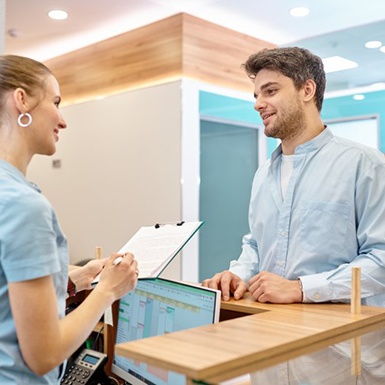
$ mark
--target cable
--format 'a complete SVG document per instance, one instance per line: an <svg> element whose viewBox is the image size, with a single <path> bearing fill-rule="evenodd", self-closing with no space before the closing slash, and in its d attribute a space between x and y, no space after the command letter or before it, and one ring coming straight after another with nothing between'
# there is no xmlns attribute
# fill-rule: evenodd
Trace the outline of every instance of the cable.
<svg viewBox="0 0 385 385"><path fill-rule="evenodd" d="M109 377L110 383L112 385L120 385L117 379L113 377L109 376L108 379Z"/></svg>

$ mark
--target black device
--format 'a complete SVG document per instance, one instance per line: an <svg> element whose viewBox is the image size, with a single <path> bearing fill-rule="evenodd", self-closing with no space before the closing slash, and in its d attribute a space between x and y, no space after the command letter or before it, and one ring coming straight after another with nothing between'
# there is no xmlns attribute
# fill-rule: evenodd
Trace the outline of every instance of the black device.
<svg viewBox="0 0 385 385"><path fill-rule="evenodd" d="M104 371L104 367L108 359L106 354L89 349L82 349L72 362L68 362L66 371L61 381L61 384L76 385L110 385L111 383Z"/></svg>

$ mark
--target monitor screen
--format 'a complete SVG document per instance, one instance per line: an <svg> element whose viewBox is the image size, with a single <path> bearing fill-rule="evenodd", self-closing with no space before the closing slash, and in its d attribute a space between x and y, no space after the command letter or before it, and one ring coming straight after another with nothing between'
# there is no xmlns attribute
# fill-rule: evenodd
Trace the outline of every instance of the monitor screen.
<svg viewBox="0 0 385 385"><path fill-rule="evenodd" d="M139 280L136 289L120 299L116 343L121 343L205 325L219 321L221 295L219 291L205 288L192 284L158 278L154 280ZM111 371L132 385L186 385L186 379L183 375L158 368L145 363L139 362L115 355Z"/></svg>

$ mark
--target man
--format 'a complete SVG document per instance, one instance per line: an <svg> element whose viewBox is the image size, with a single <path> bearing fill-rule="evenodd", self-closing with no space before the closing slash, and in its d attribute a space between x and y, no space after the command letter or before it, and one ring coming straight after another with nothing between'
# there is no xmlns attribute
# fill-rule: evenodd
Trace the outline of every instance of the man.
<svg viewBox="0 0 385 385"><path fill-rule="evenodd" d="M255 109L261 115L267 136L281 139L281 144L272 155L271 159L259 168L254 178L249 209L249 221L250 233L243 238L242 253L237 261L232 261L229 270L216 274L210 279L203 281L203 286L220 289L224 300L228 300L232 293L235 299L241 298L248 288L255 300L262 302L281 303L334 301L345 302L350 301L352 265L361 267L361 281L363 303L375 306L385 306L385 166L383 155L376 150L335 136L323 123L320 115L325 87L325 74L321 59L304 49L294 47L265 50L250 56L244 66L247 73L254 83Z"/></svg>

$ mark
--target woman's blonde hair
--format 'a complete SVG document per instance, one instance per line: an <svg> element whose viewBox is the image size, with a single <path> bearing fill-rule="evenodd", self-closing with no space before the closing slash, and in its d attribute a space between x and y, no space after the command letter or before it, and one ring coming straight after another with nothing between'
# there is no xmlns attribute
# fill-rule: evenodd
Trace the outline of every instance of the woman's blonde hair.
<svg viewBox="0 0 385 385"><path fill-rule="evenodd" d="M33 59L15 55L0 55L0 112L3 111L6 95L11 91L19 87L25 90L28 95L32 96L36 96L40 90L44 89L44 82L47 77L53 73L43 64Z"/></svg>

